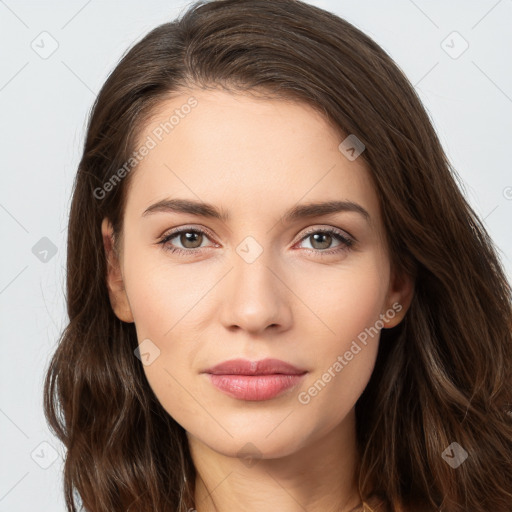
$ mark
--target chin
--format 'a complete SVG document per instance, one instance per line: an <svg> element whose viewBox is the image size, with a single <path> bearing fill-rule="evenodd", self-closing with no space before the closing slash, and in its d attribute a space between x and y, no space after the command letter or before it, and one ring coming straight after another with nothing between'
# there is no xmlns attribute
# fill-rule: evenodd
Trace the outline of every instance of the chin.
<svg viewBox="0 0 512 512"><path fill-rule="evenodd" d="M245 460L248 467L258 459L273 459L285 457L298 451L305 445L305 438L300 435L296 430L290 429L281 429L279 427L269 435L272 429L263 429L253 426L253 428L240 430L228 429L232 437L225 433L215 436L204 436L204 431L198 436L194 436L199 442L206 445L214 451L227 457L233 457L240 458L243 463Z"/></svg>

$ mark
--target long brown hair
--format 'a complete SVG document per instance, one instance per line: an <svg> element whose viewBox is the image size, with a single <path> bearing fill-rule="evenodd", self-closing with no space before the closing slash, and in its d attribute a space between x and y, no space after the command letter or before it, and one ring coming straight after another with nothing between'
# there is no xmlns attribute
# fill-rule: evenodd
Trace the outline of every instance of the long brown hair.
<svg viewBox="0 0 512 512"><path fill-rule="evenodd" d="M438 510L450 512L510 512L512 505L512 419L506 412L512 408L512 334L511 291L492 240L459 189L458 178L413 87L391 58L372 40L348 22L324 10L296 0L221 0L195 3L175 21L158 26L130 49L112 72L97 97L90 116L83 154L75 180L68 229L67 278L67 311L69 320L47 371L44 390L46 420L67 449L64 471L65 495L68 511L76 511L76 499L90 512L137 511L185 511L194 505L194 469L183 428L164 410L150 388L134 351L138 344L134 325L119 321L111 308L106 283L106 260L100 228L102 219L107 216L120 236L127 188L136 167L107 191L104 186L133 155L143 125L161 101L190 88L221 87L231 91L263 92L270 97L301 101L321 111L343 135L355 134L367 147L362 153L380 200L393 269L414 276L415 294L409 310L399 326L382 331L375 371L356 405L357 437L360 458L357 477L362 498L377 493L387 501L391 510ZM458 468L450 467L443 455L456 442L469 456Z"/></svg>

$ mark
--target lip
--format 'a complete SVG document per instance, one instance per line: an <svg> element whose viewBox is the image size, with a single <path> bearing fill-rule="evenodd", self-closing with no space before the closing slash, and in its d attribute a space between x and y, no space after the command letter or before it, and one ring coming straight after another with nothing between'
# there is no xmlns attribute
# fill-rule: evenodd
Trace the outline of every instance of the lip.
<svg viewBox="0 0 512 512"><path fill-rule="evenodd" d="M298 368L289 363L276 359L267 358L259 361L252 361L244 359L235 359L226 361L216 365L211 368L207 369L204 373L220 375L249 375L247 376L262 375L280 374L291 375L299 375L307 372L305 370Z"/></svg>
<svg viewBox="0 0 512 512"><path fill-rule="evenodd" d="M211 383L219 390L234 398L250 401L259 401L271 399L281 394L286 390L298 385L303 378L307 371L280 360L274 359L265 359L258 361L251 361L243 359L236 359L223 362L203 372L207 374Z"/></svg>

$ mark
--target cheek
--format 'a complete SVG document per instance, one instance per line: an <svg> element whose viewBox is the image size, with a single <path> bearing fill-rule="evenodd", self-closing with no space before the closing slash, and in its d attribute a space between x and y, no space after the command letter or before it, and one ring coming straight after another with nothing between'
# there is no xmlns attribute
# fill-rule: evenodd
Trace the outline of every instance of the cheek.
<svg viewBox="0 0 512 512"><path fill-rule="evenodd" d="M159 248L151 251L134 250L130 256L125 259L126 283L126 288L137 331L143 337L153 338L163 341L172 336L182 325L186 325L194 315L194 308L215 282L212 277L204 268L188 265L183 268L166 260L164 251ZM157 249L164 254L156 254Z"/></svg>
<svg viewBox="0 0 512 512"><path fill-rule="evenodd" d="M144 364L143 369L149 384L163 408L182 425L193 430L199 426L207 428L207 423L200 425L204 419L204 411L194 397L200 396L197 377L192 368L201 344L194 342L200 338L198 315L204 315L204 297L216 282L212 272L195 270L191 266L185 271L158 258L152 258L135 247L124 263L126 282L126 289L133 315L139 344L143 343L150 355L150 364Z"/></svg>
<svg viewBox="0 0 512 512"><path fill-rule="evenodd" d="M383 311L389 277L385 267L380 260L369 258L361 261L361 265L335 273L330 269L329 276L316 275L315 283L330 283L322 289L311 287L307 296L305 287L301 292L307 299L308 306L316 313L317 318L310 314L302 321L302 330L306 339L314 339L314 351L308 346L311 356L312 366L314 370L299 391L298 402L311 417L315 417L327 429L339 423L355 404L370 379L376 359L380 334L380 315ZM311 280L304 285L311 284Z"/></svg>
<svg viewBox="0 0 512 512"><path fill-rule="evenodd" d="M294 291L306 307L297 308L299 322L304 319L302 329L313 332L324 339L322 346L328 352L335 350L342 350L345 344L355 338L366 328L374 325L384 311L389 282L389 273L386 266L386 262L371 253L363 255L351 265L341 266L337 269L327 266L319 267L314 274L296 281Z"/></svg>

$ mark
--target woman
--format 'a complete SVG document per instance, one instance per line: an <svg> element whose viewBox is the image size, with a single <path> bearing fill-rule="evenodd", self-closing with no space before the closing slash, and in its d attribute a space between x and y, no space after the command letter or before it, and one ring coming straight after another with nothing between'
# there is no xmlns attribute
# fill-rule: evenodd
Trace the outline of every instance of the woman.
<svg viewBox="0 0 512 512"><path fill-rule="evenodd" d="M387 54L358 29L333 14L295 0L223 0L193 4L179 20L157 27L127 53L105 83L91 113L84 150L75 181L68 233L67 305L70 320L49 367L45 384L45 410L50 426L67 447L64 477L67 508L74 511L79 498L87 511L180 511L279 510L509 512L512 501L511 292L491 239L456 185L456 175L412 86Z"/></svg>

